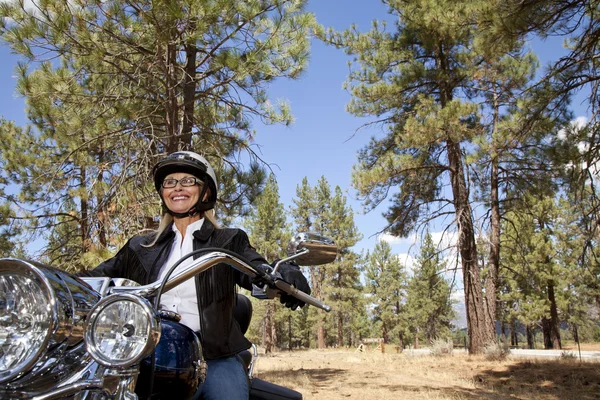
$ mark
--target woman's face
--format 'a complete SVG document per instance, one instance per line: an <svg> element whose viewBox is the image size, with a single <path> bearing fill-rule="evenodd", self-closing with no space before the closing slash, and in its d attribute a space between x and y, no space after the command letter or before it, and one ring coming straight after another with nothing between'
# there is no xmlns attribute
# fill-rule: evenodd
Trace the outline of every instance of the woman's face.
<svg viewBox="0 0 600 400"><path fill-rule="evenodd" d="M198 184L191 186L183 187L180 182L177 182L176 186L172 188L162 188L162 197L167 207L172 211L178 213L186 213L198 202L202 185L201 181L197 180ZM180 180L187 177L195 178L193 175L186 173L173 173L168 175L165 179L173 179Z"/></svg>

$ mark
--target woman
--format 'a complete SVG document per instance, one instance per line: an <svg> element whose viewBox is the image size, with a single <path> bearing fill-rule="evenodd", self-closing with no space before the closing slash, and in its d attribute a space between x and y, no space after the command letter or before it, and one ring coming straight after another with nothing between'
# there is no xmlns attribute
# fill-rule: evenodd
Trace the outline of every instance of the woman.
<svg viewBox="0 0 600 400"><path fill-rule="evenodd" d="M128 278L143 285L155 281L166 273L177 260L191 251L209 247L225 248L239 254L258 268L268 267L267 262L250 244L247 234L239 229L219 229L213 217L213 210L217 197L217 180L213 169L203 157L193 152L182 151L171 154L156 164L153 170L155 187L162 201L164 213L156 233L133 237L115 256L83 275ZM199 333L203 348L203 354L208 364L207 378L198 392L203 399L247 399L249 392L246 371L236 354L251 346L233 317L236 284L251 290L252 282L249 277L226 265L217 265L162 295L160 307L181 314L181 322ZM307 281L296 265L284 264L279 269L283 279L300 290L311 293ZM292 297L284 296L281 302L294 309L305 304ZM190 258L181 267L193 262Z"/></svg>

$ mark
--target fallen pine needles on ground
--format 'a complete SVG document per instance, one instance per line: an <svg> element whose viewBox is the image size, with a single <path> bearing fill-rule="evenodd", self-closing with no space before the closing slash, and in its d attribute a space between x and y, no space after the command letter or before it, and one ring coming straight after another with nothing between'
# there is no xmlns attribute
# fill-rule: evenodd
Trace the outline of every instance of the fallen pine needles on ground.
<svg viewBox="0 0 600 400"><path fill-rule="evenodd" d="M455 354L441 357L413 355L409 352L386 354L372 351L363 353L337 350L309 350L305 351L281 352L259 358L255 375L271 382L285 386L301 392L305 400L370 399L392 400L401 399L427 399L431 400L454 399L596 399L600 398L600 362L580 362L576 359L568 358L549 360L515 358L509 357L503 361L487 361L481 356L469 356L465 354Z"/></svg>

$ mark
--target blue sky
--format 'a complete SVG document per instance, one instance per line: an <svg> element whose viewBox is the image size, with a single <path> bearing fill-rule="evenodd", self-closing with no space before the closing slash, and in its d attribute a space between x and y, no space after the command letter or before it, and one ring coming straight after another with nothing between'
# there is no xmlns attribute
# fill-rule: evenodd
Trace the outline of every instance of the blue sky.
<svg viewBox="0 0 600 400"><path fill-rule="evenodd" d="M271 87L269 92L271 100L286 99L290 104L296 122L291 126L263 126L256 120L257 133L255 143L263 159L270 163L279 183L281 201L289 207L295 195L296 188L306 176L313 187L323 174L333 188L339 185L347 195L349 203L357 214L355 221L364 238L356 247L356 251L373 248L377 239L375 235L386 226L386 220L380 215L386 210L383 206L367 214L362 213L362 206L356 199L356 192L350 187L352 166L356 161L356 154L368 141L371 135L379 133L378 128L354 132L366 120L351 116L344 109L350 97L341 87L348 74L347 57L343 51L328 47L318 41L313 41L311 60L308 69L298 81L280 80ZM307 9L315 13L318 21L325 26L341 30L347 28L353 23L362 31L369 30L372 20L389 18L386 7L378 0L311 0ZM16 82L14 70L18 59L6 45L0 45L0 115L24 125L25 120L23 99L17 97L14 89ZM552 39L545 42L533 42L532 45L543 65L563 52L560 39ZM394 252L400 254L408 253L412 240L391 242Z"/></svg>

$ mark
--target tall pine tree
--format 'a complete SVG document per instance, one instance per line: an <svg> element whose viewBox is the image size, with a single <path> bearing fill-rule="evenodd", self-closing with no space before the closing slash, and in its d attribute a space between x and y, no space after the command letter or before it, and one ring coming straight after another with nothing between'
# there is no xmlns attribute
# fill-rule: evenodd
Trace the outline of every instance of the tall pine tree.
<svg viewBox="0 0 600 400"><path fill-rule="evenodd" d="M420 253L415 263L413 276L409 279L407 294L406 307L407 319L415 332L421 331L428 344L437 339L444 339L450 336L451 322L454 316L451 298L451 287L444 277L445 267L440 252L434 244L431 235L428 231L422 241ZM419 338L415 334L415 339Z"/></svg>
<svg viewBox="0 0 600 400"><path fill-rule="evenodd" d="M18 66L18 91L26 98L30 123L26 128L3 124L0 154L12 174L9 181L21 188L19 201L28 211L17 217L29 219L28 228L53 237L59 244L76 250L66 264L81 267L85 254L113 249L125 238L153 226L152 216L160 213L149 179L151 167L163 154L178 150L196 150L209 158L226 184L220 188L220 213L244 211L239 201L256 193L258 174L240 162L242 151L257 160L250 146L255 135L251 119L259 118L268 123L291 123L291 116L287 104L270 102L267 95L268 85L279 77L297 78L306 66L309 47L308 29L313 25L313 15L303 12L304 2L296 0L244 1L227 0L172 2L125 2L118 0L103 2L50 0L32 7L19 1L0 3L0 38L27 61ZM50 260L59 260L58 256L47 248Z"/></svg>
<svg viewBox="0 0 600 400"><path fill-rule="evenodd" d="M270 261L274 261L285 257L288 243L292 236L290 232L286 217L285 209L279 198L278 186L274 175L270 174L263 191L257 199L254 210L250 218L246 220L246 224L251 242L258 252ZM257 310L256 315L263 317L254 319L260 323L263 333L263 345L267 353L272 352L277 343L276 314L279 308L277 302L269 301L264 304L257 305L263 312Z"/></svg>

